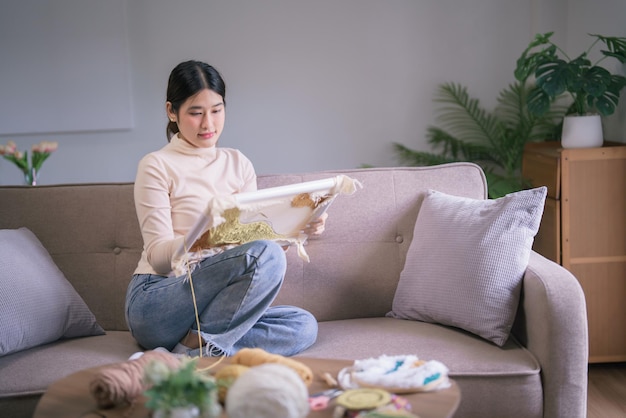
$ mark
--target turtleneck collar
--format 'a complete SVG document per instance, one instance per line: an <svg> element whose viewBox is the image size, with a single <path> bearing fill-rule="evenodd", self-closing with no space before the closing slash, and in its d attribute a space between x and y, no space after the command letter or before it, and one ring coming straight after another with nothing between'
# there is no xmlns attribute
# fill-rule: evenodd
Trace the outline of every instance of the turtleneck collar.
<svg viewBox="0 0 626 418"><path fill-rule="evenodd" d="M217 151L215 146L208 148L203 148L195 147L190 144L186 141L180 138L179 134L176 134L171 138L170 143L171 147L178 152L188 155L194 155L206 158L207 157L211 157L215 155Z"/></svg>

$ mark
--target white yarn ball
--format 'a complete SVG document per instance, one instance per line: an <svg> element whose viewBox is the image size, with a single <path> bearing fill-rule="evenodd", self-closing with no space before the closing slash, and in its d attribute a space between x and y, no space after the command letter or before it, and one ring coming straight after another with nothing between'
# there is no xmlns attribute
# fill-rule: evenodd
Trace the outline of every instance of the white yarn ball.
<svg viewBox="0 0 626 418"><path fill-rule="evenodd" d="M273 363L268 363L250 368L247 372L238 377L228 391L225 404L227 414L229 418L305 418L309 412L308 395L307 388L298 374L292 369L284 365Z"/></svg>

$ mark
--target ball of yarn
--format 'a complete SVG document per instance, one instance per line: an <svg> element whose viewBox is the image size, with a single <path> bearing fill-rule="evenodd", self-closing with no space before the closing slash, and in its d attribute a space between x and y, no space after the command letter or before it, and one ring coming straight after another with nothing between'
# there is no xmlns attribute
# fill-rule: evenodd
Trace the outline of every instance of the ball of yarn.
<svg viewBox="0 0 626 418"><path fill-rule="evenodd" d="M143 382L143 374L144 368L149 362L157 360L162 362L172 370L180 366L180 360L171 354L158 351L147 351L140 357L134 360L130 360L102 367L90 383L89 388L91 394L94 398L99 408L112 408L116 406L131 403L145 390Z"/></svg>
<svg viewBox="0 0 626 418"><path fill-rule="evenodd" d="M268 363L253 367L239 377L228 390L225 408L229 418L305 418L309 412L308 391L302 380L294 370L287 366L275 363Z"/></svg>
<svg viewBox="0 0 626 418"><path fill-rule="evenodd" d="M237 352L231 359L231 364L239 364L251 367L269 363L275 363L288 366L298 374L307 387L310 386L313 381L313 373L311 369L303 363L291 358L276 354L273 354L259 348L244 348Z"/></svg>
<svg viewBox="0 0 626 418"><path fill-rule="evenodd" d="M218 400L222 403L224 403L226 399L226 395L228 391L234 382L244 373L249 370L249 367L243 365L235 364L230 364L223 367L217 371L215 375L216 383L218 387Z"/></svg>

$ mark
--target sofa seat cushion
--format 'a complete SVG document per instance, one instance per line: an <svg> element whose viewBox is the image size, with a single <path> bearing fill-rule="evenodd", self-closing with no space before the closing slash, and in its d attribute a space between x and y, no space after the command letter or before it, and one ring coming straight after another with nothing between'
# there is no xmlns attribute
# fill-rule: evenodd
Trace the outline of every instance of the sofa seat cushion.
<svg viewBox="0 0 626 418"><path fill-rule="evenodd" d="M387 318L354 319L320 322L317 343L299 355L319 358L360 359L389 355L414 354L425 360L435 359L443 362L450 370L450 375L459 385L463 398L456 416L540 417L543 413L543 394L539 365L534 356L511 337L501 348L473 334L456 328L417 321ZM498 396L489 395L489 399L498 399L503 401L490 405L480 401L486 389ZM518 402L510 402L511 398L523 400Z"/></svg>
<svg viewBox="0 0 626 418"><path fill-rule="evenodd" d="M510 375L538 375L541 369L535 358L513 338L501 348L471 333L454 328L417 321L388 318L361 318L354 319L320 322L317 342L299 355L304 356L321 358L358 359L379 356L383 354L390 355L415 354L422 359L428 360L432 359L441 361L449 367L451 376Z"/></svg>
<svg viewBox="0 0 626 418"><path fill-rule="evenodd" d="M0 357L0 399L15 396L42 394L51 383L77 371L84 369L127 360L133 353L141 350L128 331L108 331L104 335L62 340L5 356Z"/></svg>

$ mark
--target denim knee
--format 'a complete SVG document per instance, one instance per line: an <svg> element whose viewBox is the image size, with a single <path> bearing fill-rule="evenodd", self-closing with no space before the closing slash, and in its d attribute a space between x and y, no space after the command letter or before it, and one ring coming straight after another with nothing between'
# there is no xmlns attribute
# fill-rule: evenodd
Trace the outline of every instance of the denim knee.
<svg viewBox="0 0 626 418"><path fill-rule="evenodd" d="M281 272L283 277L287 267L287 263L284 249L280 245L273 241L265 240L259 240L249 243L251 253L256 256L258 265L277 272Z"/></svg>
<svg viewBox="0 0 626 418"><path fill-rule="evenodd" d="M277 263L280 263L281 266L286 267L286 260L285 251L282 246L277 243L273 241L267 240L259 240L257 241L253 241L253 243L265 247L264 255L271 258L276 260Z"/></svg>
<svg viewBox="0 0 626 418"><path fill-rule="evenodd" d="M298 337L297 346L295 351L298 353L303 351L313 345L316 341L318 334L318 323L315 317L308 311L302 310L301 315L301 328Z"/></svg>

